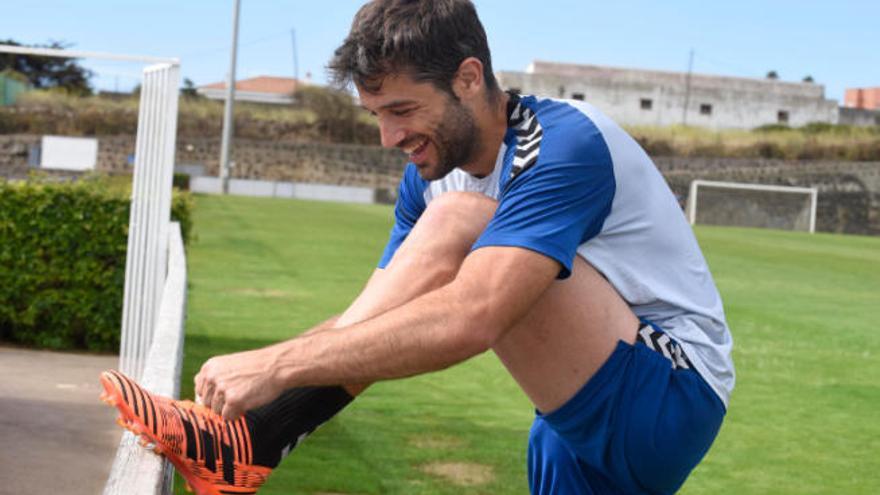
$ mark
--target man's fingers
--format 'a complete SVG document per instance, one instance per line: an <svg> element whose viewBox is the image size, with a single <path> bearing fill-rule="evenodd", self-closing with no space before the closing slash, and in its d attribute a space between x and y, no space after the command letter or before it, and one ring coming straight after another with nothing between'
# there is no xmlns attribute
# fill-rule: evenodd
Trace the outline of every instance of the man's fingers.
<svg viewBox="0 0 880 495"><path fill-rule="evenodd" d="M202 386L202 392L198 394L201 398L203 405L210 408L214 400L215 389L211 384L207 383Z"/></svg>
<svg viewBox="0 0 880 495"><path fill-rule="evenodd" d="M240 417L242 413L239 408L234 406L227 403L223 405L222 415L224 419L228 421L232 421L236 420Z"/></svg>
<svg viewBox="0 0 880 495"><path fill-rule="evenodd" d="M200 372L195 375L194 380L194 389L197 397L201 396L202 394L202 390L203 377L201 372Z"/></svg>
<svg viewBox="0 0 880 495"><path fill-rule="evenodd" d="M219 415L222 413L224 406L224 397L222 392L214 394L214 395L210 403L210 407L215 413Z"/></svg>

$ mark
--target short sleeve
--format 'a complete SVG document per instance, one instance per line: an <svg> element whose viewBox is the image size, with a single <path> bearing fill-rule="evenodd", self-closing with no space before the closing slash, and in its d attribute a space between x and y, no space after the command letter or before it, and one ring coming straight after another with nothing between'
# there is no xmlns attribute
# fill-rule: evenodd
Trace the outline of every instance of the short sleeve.
<svg viewBox="0 0 880 495"><path fill-rule="evenodd" d="M378 264L378 268L385 268L391 260L395 252L406 238L411 230L426 208L424 197L424 191L427 186L427 182L421 179L415 166L410 163L405 170L399 186L398 197L395 206L395 222L388 241Z"/></svg>
<svg viewBox="0 0 880 495"><path fill-rule="evenodd" d="M558 261L561 266L559 278L566 278L570 275L575 255L579 246L600 232L605 219L609 215L615 189L615 182L611 157L602 135L588 119L563 132L546 131L540 144L540 151L534 164L517 175L504 186L496 213L483 233L474 244L473 250L488 246L512 246L525 248L545 255Z"/></svg>

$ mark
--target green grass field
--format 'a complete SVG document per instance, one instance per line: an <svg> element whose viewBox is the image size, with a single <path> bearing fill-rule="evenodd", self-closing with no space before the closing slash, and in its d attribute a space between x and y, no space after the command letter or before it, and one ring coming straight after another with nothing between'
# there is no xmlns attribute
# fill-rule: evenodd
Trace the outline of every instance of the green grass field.
<svg viewBox="0 0 880 495"><path fill-rule="evenodd" d="M880 486L880 384L880 239L742 229L702 227L696 231L724 300L734 336L738 379L728 416L714 447L681 491L687 494L874 494ZM286 459L266 484L262 494L526 494L525 449L532 407L492 354L487 354L441 373L376 385ZM204 360L212 355L265 345L289 337L344 309L371 273L391 225L391 208L282 200L198 196L194 219L196 239L188 250L190 286L182 395L192 397L192 378Z"/></svg>

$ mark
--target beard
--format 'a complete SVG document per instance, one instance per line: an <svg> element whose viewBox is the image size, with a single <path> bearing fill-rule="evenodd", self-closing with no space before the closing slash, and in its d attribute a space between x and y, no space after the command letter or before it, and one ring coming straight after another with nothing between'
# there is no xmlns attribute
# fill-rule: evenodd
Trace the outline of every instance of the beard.
<svg viewBox="0 0 880 495"><path fill-rule="evenodd" d="M419 173L424 180L437 180L443 178L456 168L467 164L473 160L479 150L481 132L476 124L472 111L450 96L450 104L446 106L440 122L435 130L431 140L434 144L437 154L437 162L435 166L419 167Z"/></svg>

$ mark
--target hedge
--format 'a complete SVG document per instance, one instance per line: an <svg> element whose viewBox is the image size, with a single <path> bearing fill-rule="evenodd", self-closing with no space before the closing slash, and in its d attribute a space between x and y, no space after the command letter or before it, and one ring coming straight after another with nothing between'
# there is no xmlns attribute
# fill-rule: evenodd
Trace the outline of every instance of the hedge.
<svg viewBox="0 0 880 495"><path fill-rule="evenodd" d="M51 349L82 349L96 351L117 351L119 346L129 214L129 191L103 179L92 178L68 183L52 183L36 180L13 183L0 180L0 340ZM185 243L190 235L192 200L188 194L175 192L172 204L172 218L180 222Z"/></svg>

